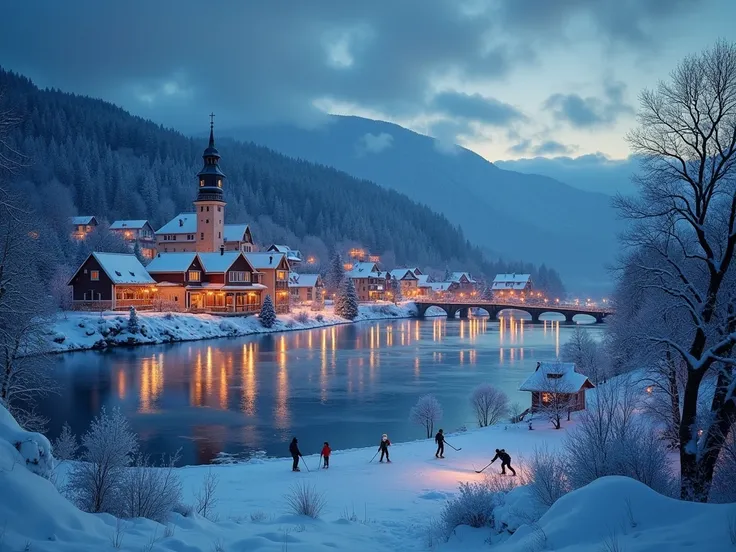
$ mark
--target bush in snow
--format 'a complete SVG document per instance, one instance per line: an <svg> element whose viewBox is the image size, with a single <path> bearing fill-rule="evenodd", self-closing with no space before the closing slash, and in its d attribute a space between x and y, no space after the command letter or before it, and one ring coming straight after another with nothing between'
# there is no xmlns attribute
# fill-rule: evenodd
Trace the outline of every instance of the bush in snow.
<svg viewBox="0 0 736 552"><path fill-rule="evenodd" d="M315 316L315 320L319 321L317 322L322 322L324 320L324 316L322 314L318 314Z"/></svg>
<svg viewBox="0 0 736 552"><path fill-rule="evenodd" d="M55 458L61 461L73 460L76 456L77 451L79 447L76 435L73 434L68 423L65 423L59 436L53 443L53 451Z"/></svg>
<svg viewBox="0 0 736 552"><path fill-rule="evenodd" d="M215 493L219 483L219 477L211 471L208 471L201 487L195 496L196 503L195 508L196 513L206 518L214 521L214 509L218 501Z"/></svg>
<svg viewBox="0 0 736 552"><path fill-rule="evenodd" d="M137 438L130 428L127 420L116 407L109 415L103 406L101 413L93 419L87 432L82 438L82 462L76 463L70 474L68 488L70 496L80 509L90 512L99 512L118 513L120 509L120 493L125 477L125 470L132 463L138 448Z"/></svg>
<svg viewBox="0 0 736 552"><path fill-rule="evenodd" d="M475 388L470 397L470 403L475 413L480 427L485 427L498 423L501 419L505 417L508 411L508 398L505 393L487 383L482 383Z"/></svg>
<svg viewBox="0 0 736 552"><path fill-rule="evenodd" d="M392 277L390 281L390 286L391 296L394 304L397 304L403 300L403 296L400 282L396 277Z"/></svg>
<svg viewBox="0 0 736 552"><path fill-rule="evenodd" d="M180 458L178 452L173 456L167 459L162 456L160 466L154 467L151 463L148 456L138 455L133 466L126 470L120 494L121 504L121 516L131 518L144 517L162 524L180 502L182 494L182 484L173 468Z"/></svg>
<svg viewBox="0 0 736 552"><path fill-rule="evenodd" d="M276 320L276 314L274 306L270 295L266 295L266 296L263 302L259 317L261 325L266 328L272 328Z"/></svg>
<svg viewBox="0 0 736 552"><path fill-rule="evenodd" d="M317 491L313 485L302 482L294 485L285 497L287 503L291 512L297 515L306 516L316 520L323 510L326 504L326 500L324 494Z"/></svg>
<svg viewBox="0 0 736 552"><path fill-rule="evenodd" d="M354 320L358 315L359 310L357 293L352 278L346 278L343 283L338 293L335 303L334 311L337 315L350 320Z"/></svg>
<svg viewBox="0 0 736 552"><path fill-rule="evenodd" d="M412 423L426 428L427 438L432 438L434 425L440 421L443 415L443 411L441 406L437 399L432 394L428 394L421 397L415 406L411 409L409 418Z"/></svg>
<svg viewBox="0 0 736 552"><path fill-rule="evenodd" d="M307 324L310 320L309 314L306 312L299 312L295 317L296 321L302 324Z"/></svg>
<svg viewBox="0 0 736 552"><path fill-rule="evenodd" d="M530 481L529 485L533 495L540 503L550 507L562 496L571 490L566 473L565 461L559 454L550 452L547 447L536 448L530 462L526 465Z"/></svg>
<svg viewBox="0 0 736 552"><path fill-rule="evenodd" d="M127 326L129 333L134 334L138 333L139 329L139 325L138 316L135 307L131 306L129 312L129 316Z"/></svg>
<svg viewBox="0 0 736 552"><path fill-rule="evenodd" d="M447 502L441 513L441 522L447 539L459 525L466 525L476 528L491 526L493 522L493 510L498 505L501 495L492 491L489 486L479 483L467 483L460 483L459 496Z"/></svg>
<svg viewBox="0 0 736 552"><path fill-rule="evenodd" d="M47 479L51 474L54 462L49 441L41 434L22 429L18 423L0 401L0 448L9 448L13 457L13 461L23 465L30 471ZM1 469L12 470L13 466L5 466Z"/></svg>

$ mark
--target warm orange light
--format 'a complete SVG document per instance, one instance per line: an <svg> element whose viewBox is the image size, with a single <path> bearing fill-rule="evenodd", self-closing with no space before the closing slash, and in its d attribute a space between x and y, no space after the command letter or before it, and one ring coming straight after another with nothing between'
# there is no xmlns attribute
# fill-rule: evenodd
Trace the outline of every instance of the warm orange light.
<svg viewBox="0 0 736 552"><path fill-rule="evenodd" d="M653 390L653 388L652 386L648 386L646 389L646 391L648 394L652 394Z"/></svg>
<svg viewBox="0 0 736 552"><path fill-rule="evenodd" d="M212 296L213 294L213 292L212 291L209 291L208 290L207 295Z"/></svg>

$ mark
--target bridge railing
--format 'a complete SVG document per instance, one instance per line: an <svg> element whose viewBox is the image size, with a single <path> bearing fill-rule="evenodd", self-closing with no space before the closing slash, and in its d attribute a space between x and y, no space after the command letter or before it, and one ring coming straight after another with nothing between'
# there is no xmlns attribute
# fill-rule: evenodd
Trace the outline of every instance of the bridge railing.
<svg viewBox="0 0 736 552"><path fill-rule="evenodd" d="M501 309L506 308L524 310L525 308L544 309L549 309L551 312L556 310L567 311L573 311L581 313L601 313L610 314L614 312L613 308L606 306L579 305L567 303L547 303L536 301L512 301L506 300L500 301L480 299L476 299L464 297L444 297L436 299L422 297L414 299L416 303L441 306L444 305L465 305L465 306L482 308L486 306L496 309Z"/></svg>

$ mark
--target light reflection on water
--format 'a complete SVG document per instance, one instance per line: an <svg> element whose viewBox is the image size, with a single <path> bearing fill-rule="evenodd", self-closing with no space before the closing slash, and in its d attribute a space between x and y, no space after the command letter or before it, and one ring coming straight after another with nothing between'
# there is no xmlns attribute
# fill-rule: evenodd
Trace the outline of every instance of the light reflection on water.
<svg viewBox="0 0 736 552"><path fill-rule="evenodd" d="M473 422L467 397L476 384L487 381L503 389L512 401L526 406L530 398L517 389L539 360L554 359L573 328L551 320L535 325L509 315L493 322L485 318L382 321L252 337L71 354L58 357L56 375L63 392L46 400L40 409L50 420L52 438L67 419L76 433L82 433L91 419L103 407L119 407L131 420L132 427L141 435L144 452L154 454L182 449L185 463L206 463L220 450L240 455L263 449L270 455L284 456L289 439L297 434L305 452L316 452L323 441L328 440L335 449L371 445L384 432L397 441L420 438L421 430L408 424L408 411L420 394L434 393L443 405L445 414L442 424L447 432Z"/></svg>

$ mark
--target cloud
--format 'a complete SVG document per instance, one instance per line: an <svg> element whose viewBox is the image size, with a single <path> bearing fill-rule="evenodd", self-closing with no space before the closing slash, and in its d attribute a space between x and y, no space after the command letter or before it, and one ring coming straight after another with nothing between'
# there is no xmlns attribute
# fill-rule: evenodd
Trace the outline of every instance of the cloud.
<svg viewBox="0 0 736 552"><path fill-rule="evenodd" d="M444 92L434 96L430 103L430 107L440 113L452 118L460 118L470 121L475 121L494 126L506 126L514 122L526 121L526 117L521 111L509 104L501 102L493 98L488 98L475 93L471 95L457 92Z"/></svg>
<svg viewBox="0 0 736 552"><path fill-rule="evenodd" d="M584 98L575 93L567 94L556 93L550 96L544 103L544 108L551 110L554 118L559 121L564 121L577 128L589 128L609 125L615 122L621 115L634 113L633 108L624 101L625 84L620 83L610 83L605 86L603 98L589 97Z"/></svg>
<svg viewBox="0 0 736 552"><path fill-rule="evenodd" d="M578 150L578 146L572 145L567 145L554 140L547 140L535 145L528 139L524 139L508 148L509 153L516 155L520 155L531 154L536 156L567 155L571 154Z"/></svg>
<svg viewBox="0 0 736 552"><path fill-rule="evenodd" d="M393 145L393 135L383 132L378 134L367 133L360 138L357 147L359 155L370 153L377 154L389 148Z"/></svg>

